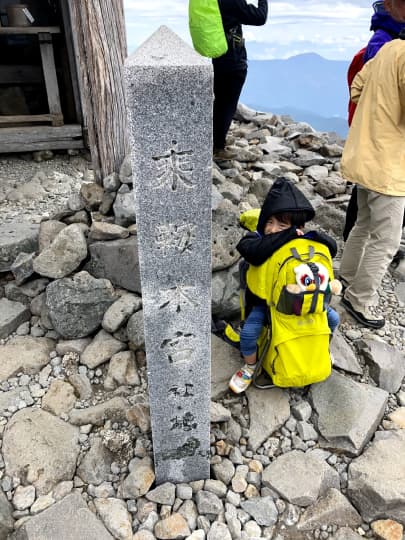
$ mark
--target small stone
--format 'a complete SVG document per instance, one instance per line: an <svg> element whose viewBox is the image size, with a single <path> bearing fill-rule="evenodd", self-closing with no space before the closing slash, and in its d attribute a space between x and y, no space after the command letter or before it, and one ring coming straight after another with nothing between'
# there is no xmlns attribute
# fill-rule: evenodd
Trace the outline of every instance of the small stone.
<svg viewBox="0 0 405 540"><path fill-rule="evenodd" d="M399 523L390 519L374 521L371 525L372 530L373 530L379 539L386 540L403 540L403 526Z"/></svg>

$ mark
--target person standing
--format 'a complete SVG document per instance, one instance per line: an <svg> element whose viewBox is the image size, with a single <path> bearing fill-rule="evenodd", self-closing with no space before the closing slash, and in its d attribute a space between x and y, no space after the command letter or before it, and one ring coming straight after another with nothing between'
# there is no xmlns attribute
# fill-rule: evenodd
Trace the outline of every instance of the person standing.
<svg viewBox="0 0 405 540"><path fill-rule="evenodd" d="M351 96L357 106L342 155L341 168L342 175L358 185L358 213L356 222L345 244L340 267L340 277L346 288L342 301L343 306L361 325L375 329L384 326L385 319L377 315L374 309L378 299L378 292L383 276L400 244L402 229L402 221L405 205L405 40L396 39L384 45L373 59L366 63L361 71L356 75L351 88Z"/></svg>
<svg viewBox="0 0 405 540"><path fill-rule="evenodd" d="M365 63L374 57L383 45L398 37L401 30L405 29L405 0L379 0L373 3L374 14L371 19L371 23L370 30L374 32L365 48L363 56L363 62ZM357 217L357 189L354 185L346 214L343 236L344 241L346 241L352 229ZM350 99L349 104L349 116L348 121L350 127L355 109L355 105ZM350 67L349 69L348 79L349 87L349 91L353 79L353 75L350 76ZM403 225L405 227L405 215ZM399 253L394 257L400 257Z"/></svg>
<svg viewBox="0 0 405 540"><path fill-rule="evenodd" d="M258 0L258 6L249 3L245 0L219 0L219 7L228 45L228 51L218 58L213 59L214 79L213 139L214 145L214 157L225 159L233 157L229 151L225 150L226 136L230 127L247 74L247 55L242 30L242 25L253 25L257 26L264 25L267 19L268 9L268 0Z"/></svg>

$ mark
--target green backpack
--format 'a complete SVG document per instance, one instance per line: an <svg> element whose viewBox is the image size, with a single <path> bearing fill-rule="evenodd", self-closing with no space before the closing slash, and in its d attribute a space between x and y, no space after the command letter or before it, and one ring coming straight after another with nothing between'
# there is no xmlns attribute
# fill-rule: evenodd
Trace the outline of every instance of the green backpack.
<svg viewBox="0 0 405 540"><path fill-rule="evenodd" d="M216 58L221 56L227 52L228 46L223 26L221 14L219 9L218 0L189 0L189 28L194 48L199 53L203 56L211 58Z"/></svg>

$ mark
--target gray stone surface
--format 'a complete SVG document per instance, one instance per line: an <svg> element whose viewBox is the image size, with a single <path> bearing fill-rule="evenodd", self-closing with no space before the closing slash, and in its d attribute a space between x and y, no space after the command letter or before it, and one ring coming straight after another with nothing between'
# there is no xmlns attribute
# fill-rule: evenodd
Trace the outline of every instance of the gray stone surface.
<svg viewBox="0 0 405 540"><path fill-rule="evenodd" d="M89 484L98 485L105 481L110 473L110 468L114 458L112 453L103 443L101 439L97 437L93 440L90 448L82 460L77 470L77 474L85 483Z"/></svg>
<svg viewBox="0 0 405 540"><path fill-rule="evenodd" d="M37 495L43 495L47 493L60 481L73 479L76 468L76 462L79 452L78 435L78 429L55 417L51 414L38 409L24 409L13 415L4 432L3 443L3 455L6 467L6 473L10 476L16 476L22 481L35 485Z"/></svg>
<svg viewBox="0 0 405 540"><path fill-rule="evenodd" d="M54 346L54 341L46 338L36 338L29 336L18 336L10 339L4 346L0 346L0 381L5 380L19 372L30 374L34 374L40 371L49 361L49 355Z"/></svg>
<svg viewBox="0 0 405 540"><path fill-rule="evenodd" d="M48 308L50 318L56 331L63 337L69 339L85 337L90 334L100 326L105 312L111 304L115 301L114 290L110 282L104 279L96 279L83 270L70 278L65 278L51 282L46 289L46 304Z"/></svg>
<svg viewBox="0 0 405 540"><path fill-rule="evenodd" d="M382 419L388 399L388 393L382 390L365 384L358 383L334 371L326 381L312 386L310 391L313 405L318 417L317 426L320 433L325 440L320 442L322 447L346 452L350 455L357 456L372 437Z"/></svg>
<svg viewBox="0 0 405 540"><path fill-rule="evenodd" d="M362 375L363 371L361 366L359 363L353 350L339 331L340 330L336 330L330 345L330 349L334 359L334 366L347 372Z"/></svg>
<svg viewBox="0 0 405 540"><path fill-rule="evenodd" d="M216 400L229 391L229 382L233 374L241 367L242 363L239 351L220 338L212 334L211 343L211 396L213 400Z"/></svg>
<svg viewBox="0 0 405 540"><path fill-rule="evenodd" d="M339 489L340 485L338 473L325 462L319 460L308 454L295 450L287 453L279 457L263 471L262 479L263 485L270 487L280 494L280 496L293 504L301 506L308 506L314 503L318 497L324 494L331 488Z"/></svg>
<svg viewBox="0 0 405 540"><path fill-rule="evenodd" d="M405 375L405 358L402 352L384 342L373 339L366 339L359 344L361 353L369 367L370 374L379 387L390 393L395 393L400 389L402 381Z"/></svg>
<svg viewBox="0 0 405 540"><path fill-rule="evenodd" d="M20 252L30 253L38 250L38 239L39 227L38 225L26 222L13 222L11 223L2 225L0 228L0 272L6 272L10 270L12 265Z"/></svg>
<svg viewBox="0 0 405 540"><path fill-rule="evenodd" d="M13 332L24 322L28 321L31 315L29 309L21 303L11 301L6 298L0 298L0 339L6 337Z"/></svg>
<svg viewBox="0 0 405 540"><path fill-rule="evenodd" d="M7 540L9 533L13 530L14 520L12 516L13 509L7 498L2 490L0 488L0 540Z"/></svg>
<svg viewBox="0 0 405 540"><path fill-rule="evenodd" d="M277 521L278 513L277 509L271 497L267 496L266 497L252 498L241 503L241 508L249 514L255 521L258 525L263 526L271 526Z"/></svg>
<svg viewBox="0 0 405 540"><path fill-rule="evenodd" d="M287 394L281 389L277 388L262 390L251 386L247 392L251 422L249 430L249 447L255 451L271 434L282 426L290 416L290 408Z"/></svg>
<svg viewBox="0 0 405 540"><path fill-rule="evenodd" d="M210 334L211 272L212 69L210 62L198 55L167 27L161 27L126 61L125 76L129 132L134 183L145 332L155 468L157 483L168 481L181 482L209 477Z"/></svg>
<svg viewBox="0 0 405 540"><path fill-rule="evenodd" d="M13 264L11 266L11 270L14 276L17 285L20 285L30 278L34 274L33 265L33 261L35 257L35 252L28 253L20 252Z"/></svg>
<svg viewBox="0 0 405 540"><path fill-rule="evenodd" d="M86 264L85 269L95 277L108 279L115 285L134 292L141 293L141 287L139 271L138 252L136 237L130 236L129 238L107 241L101 241L92 243L89 247L90 261ZM133 199L132 193L131 198Z"/></svg>
<svg viewBox="0 0 405 540"><path fill-rule="evenodd" d="M298 530L311 530L319 528L326 524L328 525L347 526L355 527L361 525L362 519L358 512L350 503L342 493L336 489L332 488L313 505L307 508L302 515L298 525Z"/></svg>
<svg viewBox="0 0 405 540"><path fill-rule="evenodd" d="M393 436L386 440L381 440L372 444L361 456L353 460L349 467L348 474L348 494L352 502L356 505L365 521L371 521L384 517L405 523L405 484L404 467L405 445L405 430L398 430Z"/></svg>
<svg viewBox="0 0 405 540"><path fill-rule="evenodd" d="M69 495L62 500L38 515L33 517L26 522L21 527L13 536L13 540L76 540L80 539L93 540L113 540L113 536L109 533L100 520L90 511L79 493L76 492Z"/></svg>
<svg viewBox="0 0 405 540"><path fill-rule="evenodd" d="M87 256L87 242L81 225L77 224L72 224L60 231L49 246L43 250L33 262L33 267L34 271L43 276L56 279L65 277L77 269L80 264Z"/></svg>
<svg viewBox="0 0 405 540"><path fill-rule="evenodd" d="M342 527L344 528L339 529L335 535L333 536L332 540L360 540L364 537L358 534L351 529L347 527Z"/></svg>

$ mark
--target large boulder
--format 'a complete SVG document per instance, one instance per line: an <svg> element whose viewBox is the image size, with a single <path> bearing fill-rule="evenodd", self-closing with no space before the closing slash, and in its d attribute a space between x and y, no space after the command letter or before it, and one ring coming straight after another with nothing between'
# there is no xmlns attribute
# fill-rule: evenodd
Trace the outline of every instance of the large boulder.
<svg viewBox="0 0 405 540"><path fill-rule="evenodd" d="M6 380L20 372L31 375L38 373L49 361L49 355L54 347L54 341L46 338L36 338L29 336L17 336L12 338L4 345L0 345L0 382Z"/></svg>
<svg viewBox="0 0 405 540"><path fill-rule="evenodd" d="M28 483L35 485L37 496L46 494L56 485L63 480L72 480L76 469L76 463L79 452L79 430L47 412L37 409L28 408L17 412L8 423L4 432L2 449L7 475L19 478L22 483Z"/></svg>
<svg viewBox="0 0 405 540"><path fill-rule="evenodd" d="M69 339L85 337L95 331L101 324L105 312L116 299L112 285L108 280L95 278L86 272L82 271L70 278L64 278L50 283L46 290L46 303L51 321L56 331L65 338Z"/></svg>

